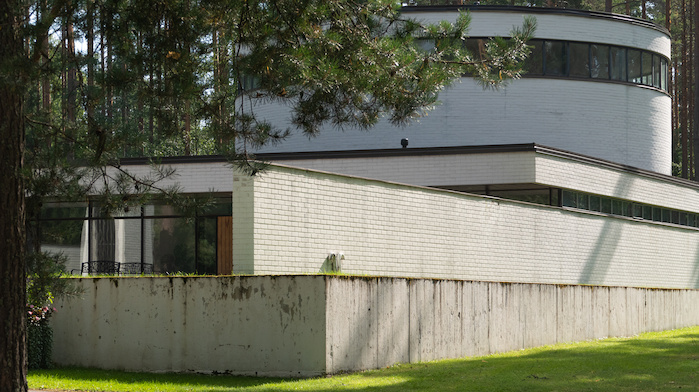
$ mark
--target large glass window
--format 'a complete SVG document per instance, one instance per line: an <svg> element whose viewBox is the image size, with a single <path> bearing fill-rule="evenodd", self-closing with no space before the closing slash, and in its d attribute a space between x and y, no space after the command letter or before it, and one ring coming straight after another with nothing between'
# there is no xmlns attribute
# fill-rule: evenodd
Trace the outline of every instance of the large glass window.
<svg viewBox="0 0 699 392"><path fill-rule="evenodd" d="M591 70L591 74L592 78L603 79L609 79L609 46L605 45L601 45L593 44L591 47L591 54L590 58Z"/></svg>
<svg viewBox="0 0 699 392"><path fill-rule="evenodd" d="M657 88L661 88L661 66L660 57L658 56L653 56L653 86Z"/></svg>
<svg viewBox="0 0 699 392"><path fill-rule="evenodd" d="M567 60L566 43L559 41L545 41L544 46L544 65L545 63L544 71L546 75L563 76L567 74Z"/></svg>
<svg viewBox="0 0 699 392"><path fill-rule="evenodd" d="M138 273L143 272L216 274L218 269L218 239L230 233L219 233L218 219L230 218L232 207L230 198L225 198L198 209L193 216L185 217L173 207L165 204L152 204L113 213L108 217L98 204L69 205L55 204L44 209L39 221L41 249L45 251L64 254L68 260L66 267L68 272L77 273L88 271L82 267L97 265L103 262L119 265L119 273ZM91 269L91 272L116 273L113 269L109 271Z"/></svg>
<svg viewBox="0 0 699 392"><path fill-rule="evenodd" d="M557 77L588 78L643 84L667 91L668 87L668 60L663 56L647 51L618 46L594 43L553 40L544 40L537 39L527 42L532 51L524 63L525 75L536 76L544 75ZM466 48L478 58L485 40L478 38L469 38L466 43Z"/></svg>
<svg viewBox="0 0 699 392"><path fill-rule="evenodd" d="M635 83L642 83L641 74L641 51L629 49L627 53L628 59L628 81Z"/></svg>
<svg viewBox="0 0 699 392"><path fill-rule="evenodd" d="M642 77L641 79L643 84L651 86L653 85L653 55L647 52L642 52L642 58L641 67Z"/></svg>
<svg viewBox="0 0 699 392"><path fill-rule="evenodd" d="M174 272L195 273L195 257L194 253L195 247L194 222L183 218L152 218L152 229L149 237L144 239L152 245L150 257L152 261L154 272L159 273Z"/></svg>
<svg viewBox="0 0 699 392"><path fill-rule="evenodd" d="M590 78L590 44L582 43L571 42L569 45L570 57L570 77L581 77Z"/></svg>
<svg viewBox="0 0 699 392"><path fill-rule="evenodd" d="M626 72L626 49L618 47L611 47L610 52L610 77L612 80L625 81L627 77Z"/></svg>
<svg viewBox="0 0 699 392"><path fill-rule="evenodd" d="M530 41L531 52L525 61L524 67L528 74L533 75L539 75L543 74L543 41Z"/></svg>

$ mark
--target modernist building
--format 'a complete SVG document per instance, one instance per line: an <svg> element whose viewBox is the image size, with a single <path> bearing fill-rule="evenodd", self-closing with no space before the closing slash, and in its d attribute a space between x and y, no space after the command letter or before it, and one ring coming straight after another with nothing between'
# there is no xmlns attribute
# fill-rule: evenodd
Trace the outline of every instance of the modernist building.
<svg viewBox="0 0 699 392"><path fill-rule="evenodd" d="M156 272L253 273L315 273L331 266L351 273L547 283L574 283L666 287L699 287L697 236L699 229L699 184L671 177L671 99L667 91L670 38L666 30L650 22L621 15L584 11L514 7L405 7L407 16L428 21L453 20L461 8L472 12L469 46L475 50L491 36L505 36L528 15L536 17L537 27L526 76L497 90L484 90L468 75L439 95L441 104L416 123L398 129L383 121L372 131L327 129L313 140L296 133L282 144L258 151L259 157L281 165L254 179L237 174L219 158L209 157L164 160L179 170L177 180L188 193L212 193L220 203L188 220L168 206L147 206L112 220L102 219L91 207L58 205L44 216L46 226L72 225L72 235L60 241L45 240L45 249L62 250L70 257L70 269L79 271L83 262L101 260L152 265ZM256 107L256 113L281 126L289 122L287 108L270 104ZM134 171L147 170L141 161L123 162ZM654 272L662 265L667 274L659 277Z"/></svg>

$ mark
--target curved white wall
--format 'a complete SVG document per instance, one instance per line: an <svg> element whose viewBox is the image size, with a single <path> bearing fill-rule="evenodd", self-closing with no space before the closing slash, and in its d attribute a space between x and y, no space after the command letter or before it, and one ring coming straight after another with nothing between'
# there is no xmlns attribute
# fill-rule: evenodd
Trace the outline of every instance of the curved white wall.
<svg viewBox="0 0 699 392"><path fill-rule="evenodd" d="M654 89L636 85L585 80L530 78L516 80L496 91L484 90L471 78L466 77L440 94L441 104L418 121L404 128L397 128L384 121L368 132L351 129L340 131L328 128L318 137L311 139L297 133L278 146L265 148L259 152L289 152L400 148L400 139L408 137L409 148L426 147L534 143L562 149L665 174L671 174L671 99L667 94ZM627 21L562 14L537 14L538 28L536 37L607 43L650 50L669 56L670 38L661 31ZM511 12L473 12L471 36L506 35L513 25L520 24L524 14ZM282 106L269 104L258 106L255 113L280 126L288 126L288 111ZM455 18L456 12L431 12L413 16L433 20Z"/></svg>
<svg viewBox="0 0 699 392"><path fill-rule="evenodd" d="M580 11L533 9L527 12L505 8L501 10L490 9L482 10L471 8L472 23L468 34L473 37L508 36L513 26L521 26L526 15L536 17L537 27L534 38L543 39L552 39L601 43L638 48L648 50L659 53L669 58L671 54L671 40L665 33L657 29L652 28L648 22L623 15L596 13L591 13ZM441 11L427 12L408 9L404 12L405 16L421 21L434 23L443 20L454 22L459 14L454 11Z"/></svg>

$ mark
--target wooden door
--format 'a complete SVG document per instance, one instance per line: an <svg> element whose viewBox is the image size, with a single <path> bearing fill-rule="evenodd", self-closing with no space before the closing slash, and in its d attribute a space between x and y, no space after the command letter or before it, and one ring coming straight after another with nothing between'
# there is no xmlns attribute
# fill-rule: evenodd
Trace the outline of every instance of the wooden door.
<svg viewBox="0 0 699 392"><path fill-rule="evenodd" d="M233 261L232 246L232 239L233 235L232 230L232 216L220 216L217 220L217 271L218 275L228 275L232 274Z"/></svg>

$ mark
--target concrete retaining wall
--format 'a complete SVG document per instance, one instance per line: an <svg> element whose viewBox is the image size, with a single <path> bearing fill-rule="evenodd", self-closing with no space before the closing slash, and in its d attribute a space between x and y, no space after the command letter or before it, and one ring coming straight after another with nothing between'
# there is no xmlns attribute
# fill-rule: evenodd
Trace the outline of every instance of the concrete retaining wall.
<svg viewBox="0 0 699 392"><path fill-rule="evenodd" d="M309 275L299 276L117 278L84 278L74 280L85 292L82 297L57 301L58 311L52 321L54 328L54 359L58 364L144 371L211 371L250 375L281 376L306 376L384 367L392 364L481 355L549 344L617 336L630 336L641 332L671 329L699 324L699 291L458 281L391 278Z"/></svg>

